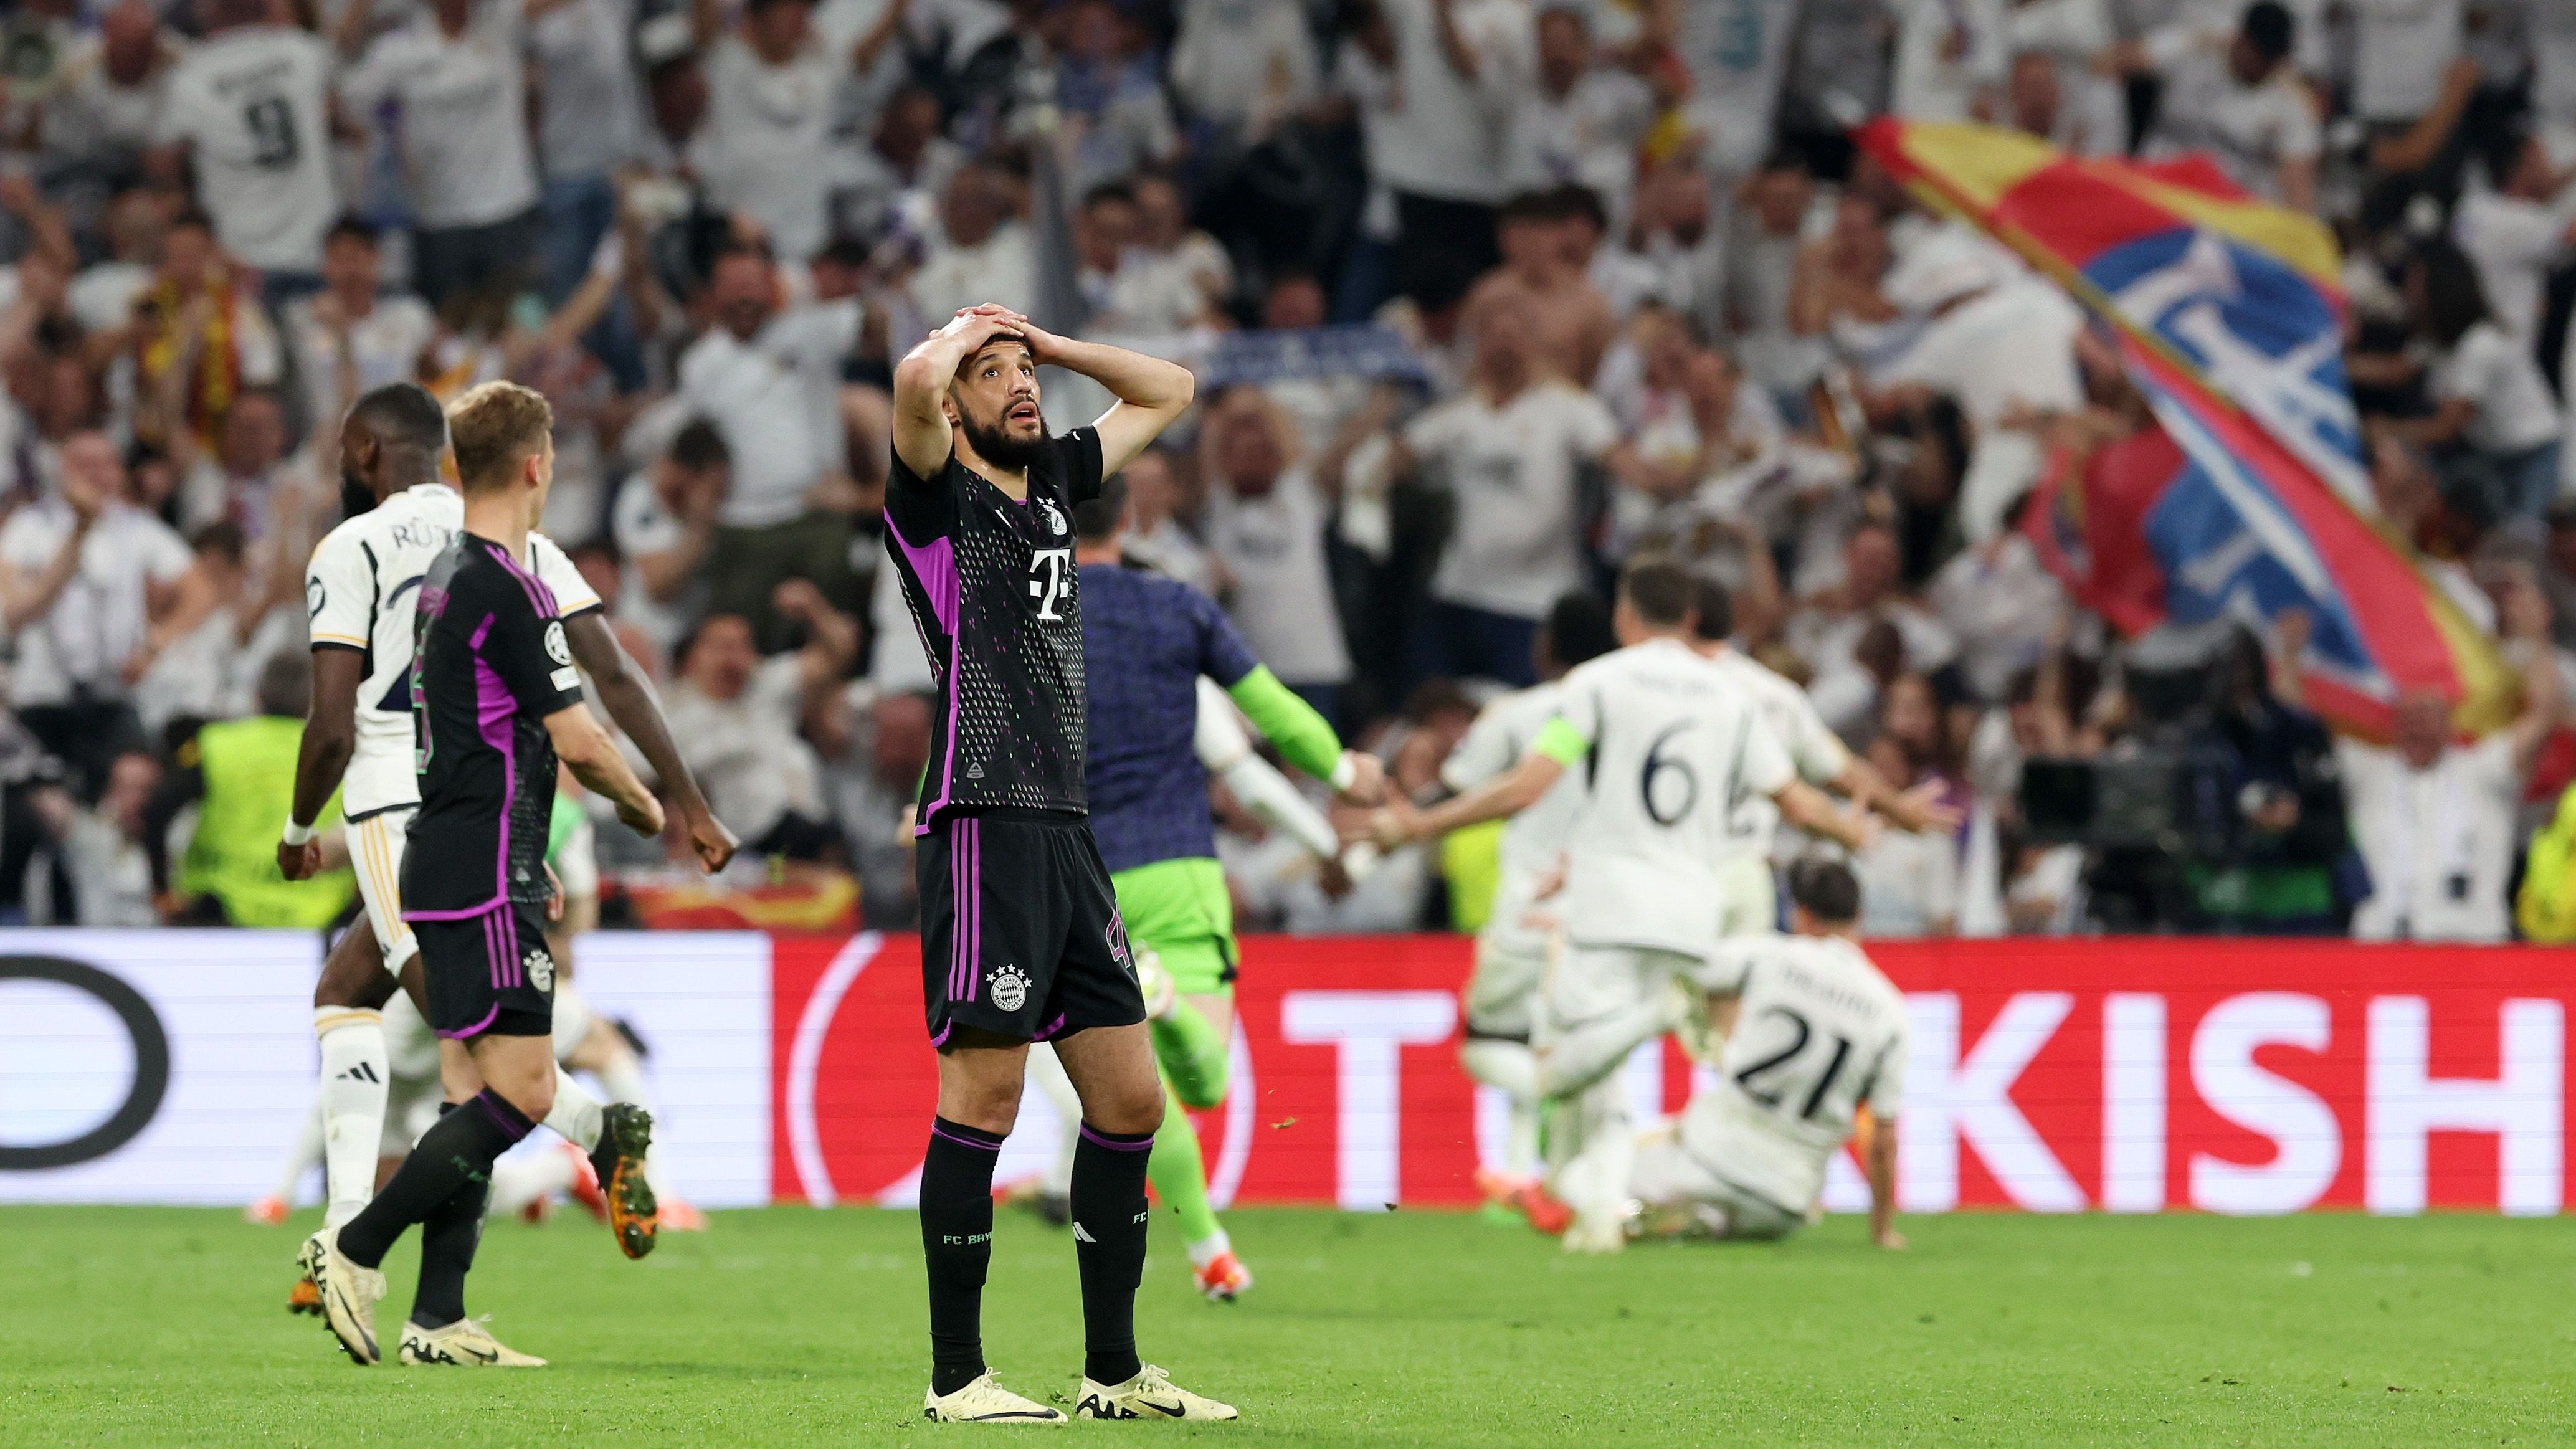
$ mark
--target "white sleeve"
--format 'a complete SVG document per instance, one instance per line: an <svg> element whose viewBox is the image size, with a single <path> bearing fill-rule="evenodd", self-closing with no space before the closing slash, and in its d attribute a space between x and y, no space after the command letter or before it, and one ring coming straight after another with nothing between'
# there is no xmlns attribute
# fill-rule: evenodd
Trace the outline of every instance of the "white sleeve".
<svg viewBox="0 0 2576 1449"><path fill-rule="evenodd" d="M365 649L371 646L371 626L376 604L374 584L355 535L343 527L325 536L312 555L306 573L306 603L312 644Z"/></svg>
<svg viewBox="0 0 2576 1449"><path fill-rule="evenodd" d="M144 536L144 570L153 583L170 584L183 576L194 566L194 553L178 533L153 517Z"/></svg>
<svg viewBox="0 0 2576 1449"><path fill-rule="evenodd" d="M1335 859L1343 848L1333 827L1280 772L1259 756L1248 751L1222 772L1222 779L1241 802L1269 824L1290 834L1310 853L1320 859Z"/></svg>
<svg viewBox="0 0 2576 1449"><path fill-rule="evenodd" d="M1511 737L1511 722L1506 718L1508 701L1499 701L1483 710L1441 767L1441 779L1451 790L1463 793L1513 767L1518 753Z"/></svg>
<svg viewBox="0 0 2576 1449"><path fill-rule="evenodd" d="M1200 675L1196 681L1197 706L1194 751L1202 766L1213 773L1222 774L1238 761L1252 754L1252 745L1229 696L1212 680Z"/></svg>
<svg viewBox="0 0 2576 1449"><path fill-rule="evenodd" d="M1757 714L1748 711L1743 753L1738 765L1741 780L1755 793L1775 797L1798 779L1789 755L1776 734Z"/></svg>
<svg viewBox="0 0 2576 1449"><path fill-rule="evenodd" d="M1741 994L1747 983L1753 961L1765 938L1756 936L1719 939L1709 952L1702 968L1692 974L1691 980L1704 991L1714 994L1732 995Z"/></svg>
<svg viewBox="0 0 2576 1449"><path fill-rule="evenodd" d="M1799 775L1811 784L1821 785L1840 776L1852 758L1849 750L1827 724L1809 696L1802 689L1782 696L1795 718L1795 724L1786 741Z"/></svg>
<svg viewBox="0 0 2576 1449"><path fill-rule="evenodd" d="M531 533L530 538L531 571L556 598L558 618L567 619L602 606L602 601L562 550L544 535Z"/></svg>

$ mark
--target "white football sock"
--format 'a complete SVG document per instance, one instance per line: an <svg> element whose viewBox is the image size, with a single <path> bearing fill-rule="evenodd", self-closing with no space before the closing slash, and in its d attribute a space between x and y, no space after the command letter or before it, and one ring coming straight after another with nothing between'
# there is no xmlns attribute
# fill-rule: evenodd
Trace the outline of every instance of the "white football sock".
<svg viewBox="0 0 2576 1449"><path fill-rule="evenodd" d="M542 1123L587 1154L595 1149L602 1131L602 1104L557 1065L553 1106Z"/></svg>
<svg viewBox="0 0 2576 1449"><path fill-rule="evenodd" d="M1527 1178L1536 1172L1540 1075L1537 1054L1524 1042L1501 1039L1471 1039L1461 1047L1461 1063L1471 1078L1502 1091L1510 1100L1503 1170L1514 1178Z"/></svg>
<svg viewBox="0 0 2576 1449"><path fill-rule="evenodd" d="M1186 1245L1188 1256L1194 1268L1202 1268L1219 1256L1231 1251L1230 1237L1223 1229L1219 1227L1211 1236Z"/></svg>
<svg viewBox="0 0 2576 1449"><path fill-rule="evenodd" d="M387 1105L390 1059L380 1011L347 1007L316 1007L314 1016L321 1058L318 1110L326 1185L325 1226L336 1227L354 1217L373 1196Z"/></svg>

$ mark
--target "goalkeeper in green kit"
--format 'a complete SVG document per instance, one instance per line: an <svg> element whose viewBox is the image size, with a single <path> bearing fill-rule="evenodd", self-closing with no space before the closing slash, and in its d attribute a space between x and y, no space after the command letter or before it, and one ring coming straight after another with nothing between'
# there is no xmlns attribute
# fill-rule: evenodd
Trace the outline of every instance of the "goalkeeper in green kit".
<svg viewBox="0 0 2576 1449"><path fill-rule="evenodd" d="M1328 722L1253 658L1221 608L1205 595L1168 577L1124 566L1119 548L1127 511L1124 480L1112 477L1099 497L1074 509L1088 700L1086 779L1094 838L1108 867L1147 1003L1152 1042L1171 1101L1151 1150L1147 1177L1163 1204L1177 1213L1200 1289L1212 1299L1230 1299L1251 1283L1209 1205L1202 1152L1186 1111L1217 1106L1227 1093L1237 955L1230 897L1215 851L1207 758L1213 756L1246 804L1290 830L1320 856L1339 849L1331 831L1282 778L1243 747L1200 746L1202 676L1215 682L1291 763L1363 805L1380 797L1384 777L1375 757L1344 749ZM1232 720L1211 722L1220 737Z"/></svg>

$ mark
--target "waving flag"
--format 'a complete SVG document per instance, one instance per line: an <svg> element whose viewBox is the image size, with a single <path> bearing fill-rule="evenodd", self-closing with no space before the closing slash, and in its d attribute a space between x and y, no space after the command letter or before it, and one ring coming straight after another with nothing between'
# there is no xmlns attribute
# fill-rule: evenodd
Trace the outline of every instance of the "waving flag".
<svg viewBox="0 0 2576 1449"><path fill-rule="evenodd" d="M2346 727L2381 734L2399 692L2431 687L2458 701L2461 726L2481 732L2510 718L2515 684L2487 641L2415 568L2407 548L2376 525L2358 420L2343 367L2336 248L2320 222L2246 197L2204 160L2149 166L2072 158L2029 136L1980 126L1876 121L1855 133L1859 145L1927 201L1973 222L2053 278L2119 332L2128 371L2153 408L2161 430L2103 452L2025 517L2025 531L2079 593L2126 632L2229 615L2259 623L2292 606L2307 611L2316 625L2306 666L2312 701Z"/></svg>

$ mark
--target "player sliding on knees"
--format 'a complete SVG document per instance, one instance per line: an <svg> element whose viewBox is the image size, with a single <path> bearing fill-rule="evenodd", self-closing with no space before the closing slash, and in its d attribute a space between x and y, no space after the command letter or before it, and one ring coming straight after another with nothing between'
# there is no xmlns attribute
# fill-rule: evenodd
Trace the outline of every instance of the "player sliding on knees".
<svg viewBox="0 0 2576 1449"><path fill-rule="evenodd" d="M1133 946L1157 1063L1172 1095L1148 1159L1147 1174L1162 1202L1177 1214L1199 1290L1211 1299L1231 1301L1252 1283L1210 1205L1198 1136L1183 1108L1211 1109L1227 1095L1237 948L1226 881L1216 855L1206 756L1259 805L1275 783L1302 814L1314 814L1277 773L1254 757L1233 716L1238 705L1293 764L1363 805L1377 804L1383 773L1375 757L1344 749L1329 723L1255 659L1218 604L1179 581L1124 566L1120 543L1127 524L1126 482L1113 475L1095 499L1075 506L1076 558L1082 587L1089 744L1086 778L1091 824ZM1328 823L1316 818L1314 834L1328 854L1338 849Z"/></svg>
<svg viewBox="0 0 2576 1449"><path fill-rule="evenodd" d="M1194 386L1185 368L1136 353L1056 337L1005 308L965 309L901 360L895 374L894 457L886 501L887 547L938 685L933 753L919 793L917 857L927 1029L937 1052L938 1104L918 1185L934 1360L923 1412L935 1422L1062 1423L1062 1412L1002 1388L983 1360L979 1317L993 1230L992 1180L999 1148L1016 1118L1031 1041L1050 1040L1079 1098L1083 1125L1069 1192L1085 1326L1085 1362L1074 1414L1093 1418L1235 1418L1235 1409L1178 1388L1137 1354L1132 1319L1147 1237L1146 1166L1166 1109L1143 1000L1110 878L1087 823L1084 634L1071 514L1188 407ZM1092 425L1050 438L1040 412L1038 366L1054 363L1098 381L1118 401Z"/></svg>
<svg viewBox="0 0 2576 1449"><path fill-rule="evenodd" d="M351 929L330 952L313 998L322 1065L319 1096L326 1188L325 1227L337 1227L353 1218L373 1194L392 1067L381 1011L399 981L425 1015L427 1004L400 885L418 799L411 681L416 593L432 563L464 527L464 500L441 477L448 418L434 397L416 384L398 382L360 396L340 425L343 521L317 546L306 577L316 681L299 755L294 799L278 862L287 879L303 879L320 865L311 825L335 789L342 789L350 850L371 930ZM668 733L658 702L609 629L601 602L550 539L529 535L528 568L557 598L572 659L589 675L611 715L643 753L668 791L704 869L720 869L736 849L732 835L713 816ZM611 1226L630 1258L651 1250L657 1217L642 1168L651 1122L640 1109L602 1104L561 1075L547 1124L587 1154L609 1203ZM463 1102L481 1090L461 1047L441 1049L449 1101ZM318 1287L299 1275L290 1307L319 1312Z"/></svg>
<svg viewBox="0 0 2576 1449"><path fill-rule="evenodd" d="M1680 985L1704 971L1720 924L1710 874L1725 851L1730 809L1747 794L1771 797L1785 820L1856 848L1870 838L1867 817L1848 815L1796 775L1792 762L1747 695L1692 649L1696 586L1677 562L1649 557L1631 561L1619 581L1612 625L1622 647L1566 674L1556 710L1519 766L1422 813L1397 797L1371 819L1371 833L1384 850L1518 812L1540 801L1571 767L1586 764L1591 783L1565 821L1566 866L1562 912L1569 951L1545 988L1538 1088L1544 1098L1574 1098L1550 1135L1551 1175L1575 1212L1564 1243L1572 1251L1609 1252L1623 1246L1632 1133L1624 1087L1611 1070L1637 1044L1680 1026L1691 997Z"/></svg>
<svg viewBox="0 0 2576 1449"><path fill-rule="evenodd" d="M1640 1136L1627 1192L1643 1206L1630 1235L1776 1239L1800 1229L1821 1192L1830 1157L1853 1136L1860 1107L1870 1108L1872 1129L1865 1150L1872 1240L1885 1249L1906 1246L1893 1226L1896 1131L1908 1051L1908 1020L1902 995L1864 954L1855 937L1861 890L1847 865L1810 857L1789 869L1793 934L1740 937L1721 942L1701 980L1733 1022L1713 1084L1693 1094L1684 1111Z"/></svg>
<svg viewBox="0 0 2576 1449"><path fill-rule="evenodd" d="M403 1361L534 1365L462 1315L463 1286L479 1236L493 1161L553 1112L559 1073L550 1042L555 964L545 944L545 916L558 891L544 860L558 758L584 785L613 801L621 821L648 839L662 832L664 813L586 706L554 594L527 566L553 470L552 412L541 395L512 383L490 383L467 392L447 415L464 496L463 529L434 559L418 587L410 684L421 795L401 873L402 916L415 933L427 997L426 1019L444 1041L461 1045L479 1090L432 1125L378 1195L346 1223L322 1229L304 1243L302 1264L320 1288L324 1319L345 1351L362 1366L380 1360L372 1310L386 1289L378 1264L405 1228L422 1226L421 1288L400 1344ZM640 1182L642 1141L633 1142L632 1175Z"/></svg>

